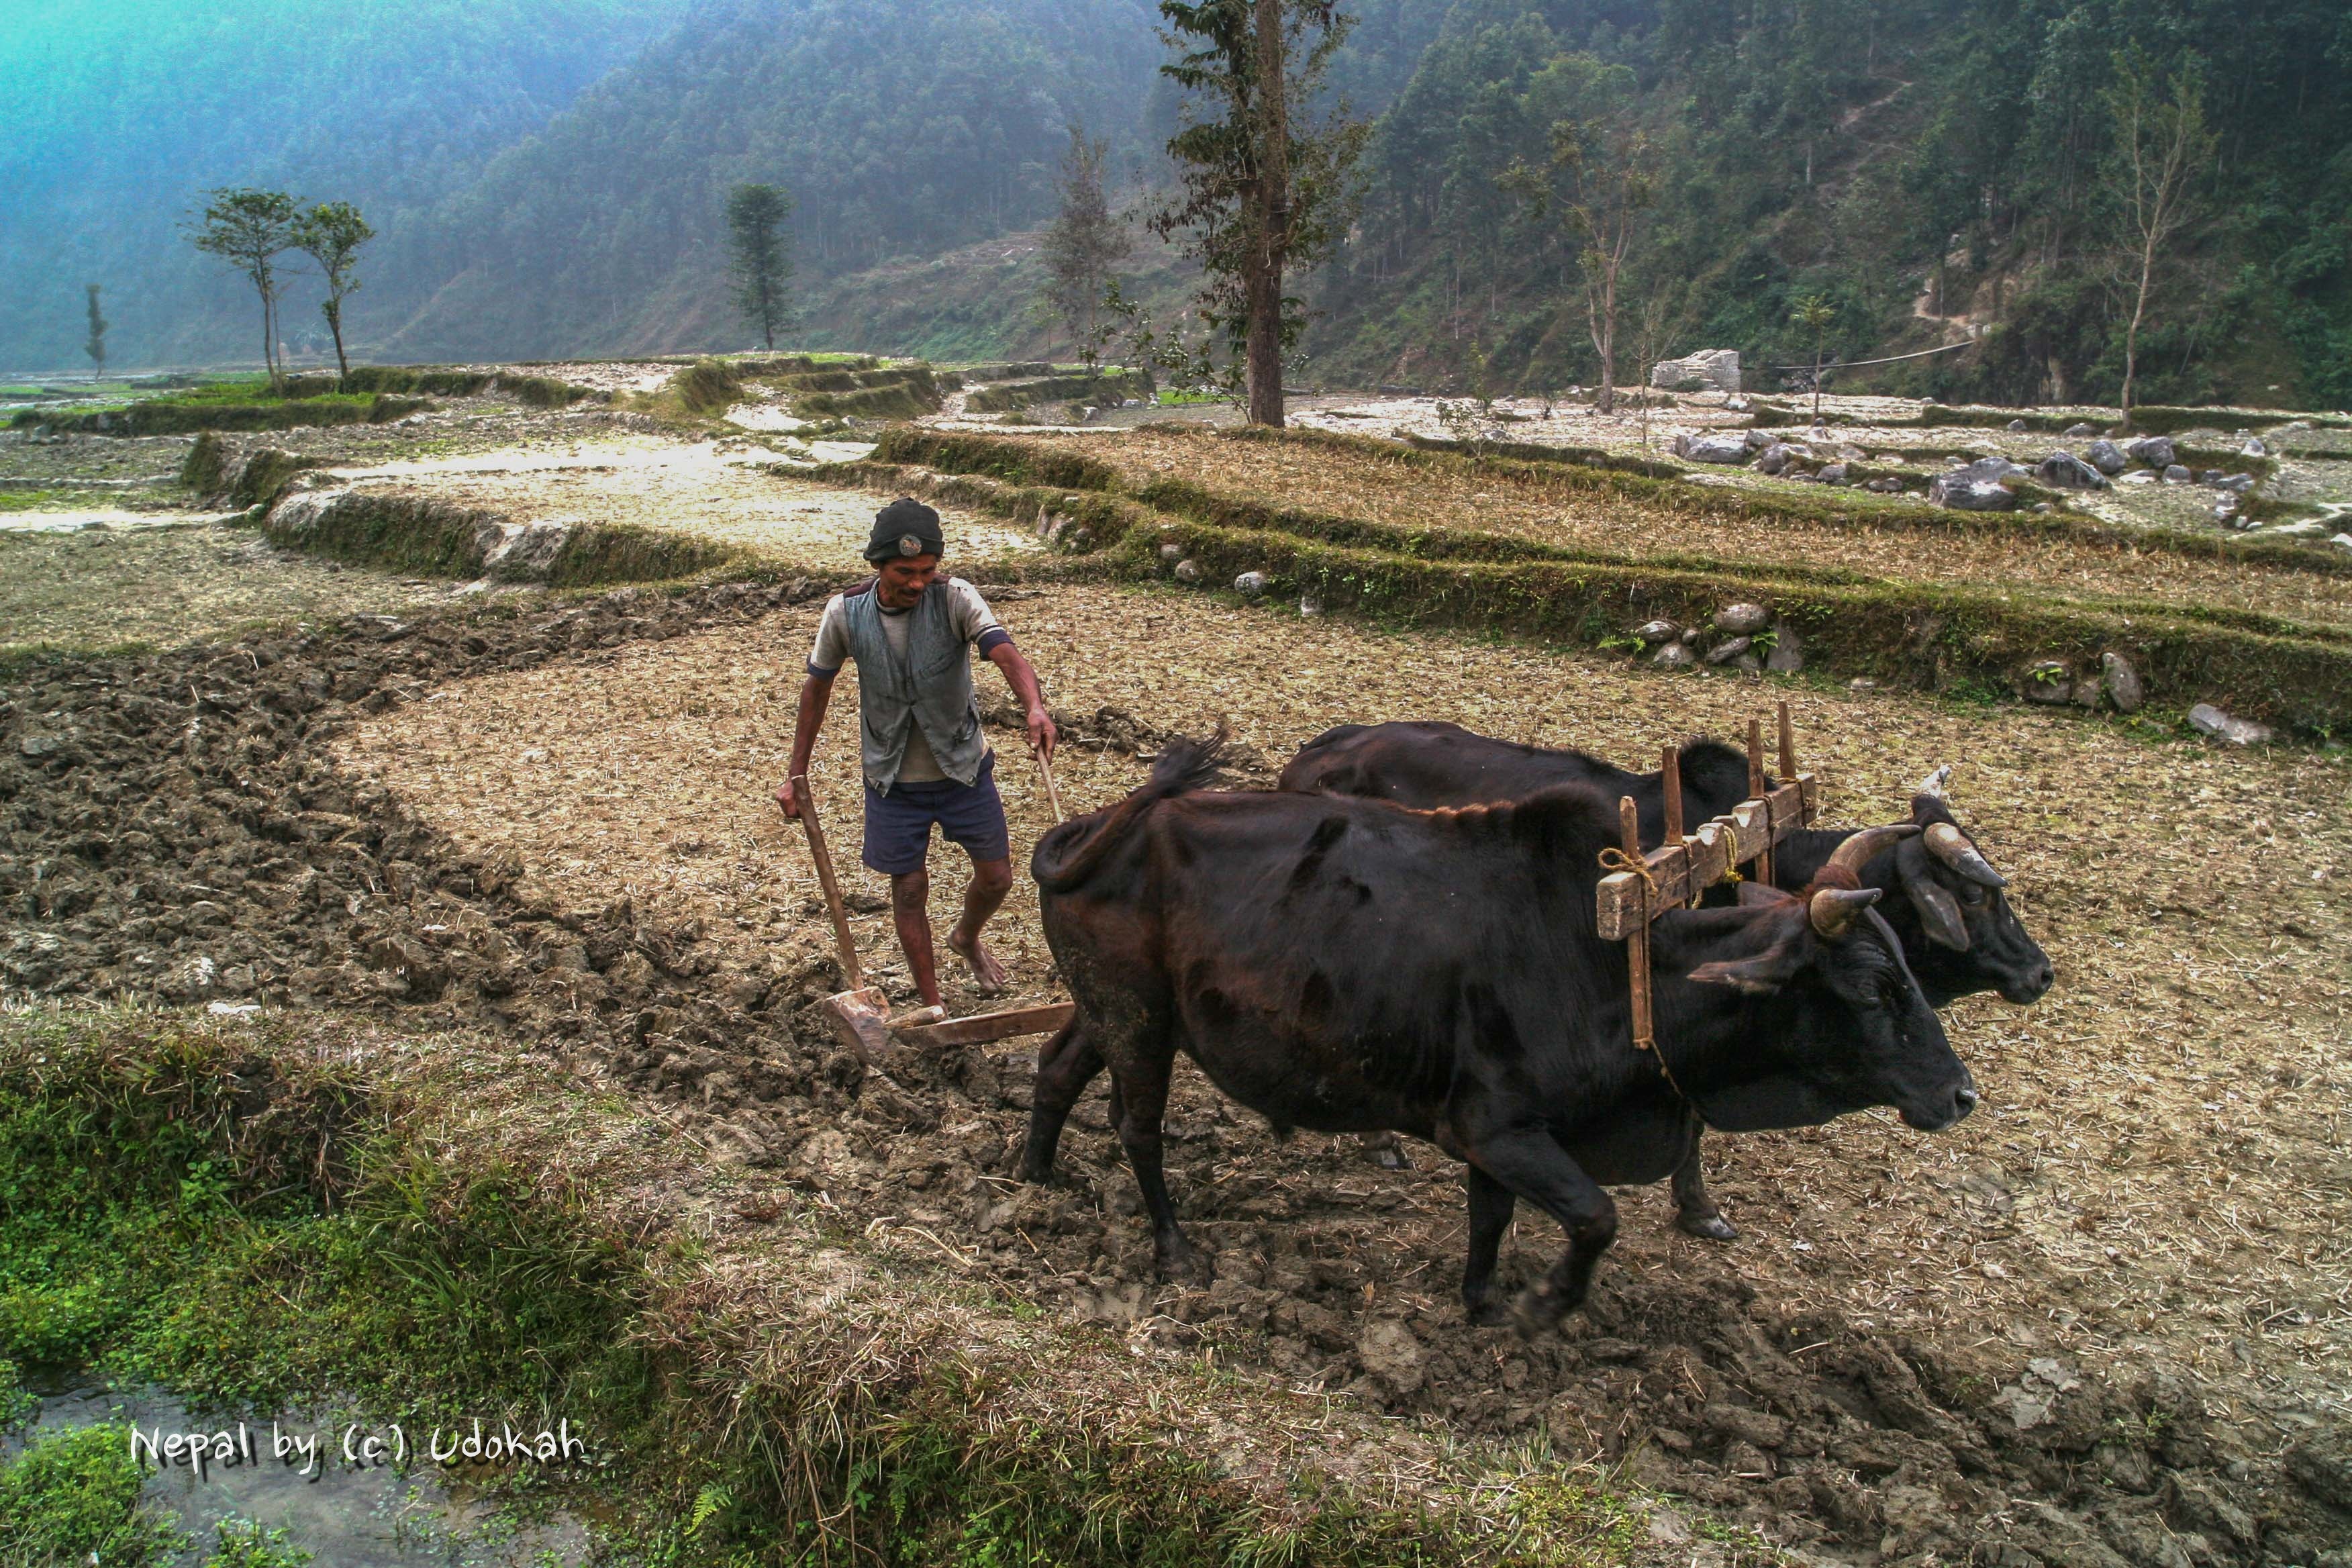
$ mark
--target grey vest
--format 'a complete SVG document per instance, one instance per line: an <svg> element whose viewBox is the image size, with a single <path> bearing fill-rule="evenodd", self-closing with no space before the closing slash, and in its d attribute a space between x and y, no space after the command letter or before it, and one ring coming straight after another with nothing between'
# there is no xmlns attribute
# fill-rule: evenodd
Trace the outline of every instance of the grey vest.
<svg viewBox="0 0 2352 1568"><path fill-rule="evenodd" d="M851 654L859 667L862 765L866 783L886 795L896 782L913 725L919 723L941 772L961 784L973 784L987 750L971 671L969 645L950 623L948 583L935 580L912 611L906 657L897 654L883 628L877 589L856 595L845 600L845 621Z"/></svg>

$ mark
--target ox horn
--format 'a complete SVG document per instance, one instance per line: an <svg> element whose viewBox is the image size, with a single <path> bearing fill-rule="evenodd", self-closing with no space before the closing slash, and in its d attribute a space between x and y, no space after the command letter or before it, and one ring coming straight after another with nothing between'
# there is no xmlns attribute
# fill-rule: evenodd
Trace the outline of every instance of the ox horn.
<svg viewBox="0 0 2352 1568"><path fill-rule="evenodd" d="M1843 938L1864 911L1878 901L1882 890L1875 889L1852 889L1823 888L1813 892L1809 901L1808 915L1813 930L1822 938L1833 941Z"/></svg>
<svg viewBox="0 0 2352 1568"><path fill-rule="evenodd" d="M2006 879L1997 871L1955 825L1938 822L1930 826L1925 831L1925 846L1937 858L1971 880L1988 888L2000 889L2006 887Z"/></svg>
<svg viewBox="0 0 2352 1568"><path fill-rule="evenodd" d="M1856 833L1840 844L1830 858L1828 864L1858 877L1867 864L1896 842L1917 834L1920 830L1916 825L1903 824L1871 827Z"/></svg>

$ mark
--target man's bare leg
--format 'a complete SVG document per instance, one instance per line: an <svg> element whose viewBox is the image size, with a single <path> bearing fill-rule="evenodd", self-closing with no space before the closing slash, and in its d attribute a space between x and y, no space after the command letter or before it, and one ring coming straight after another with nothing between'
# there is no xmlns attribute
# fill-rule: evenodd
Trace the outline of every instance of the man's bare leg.
<svg viewBox="0 0 2352 1568"><path fill-rule="evenodd" d="M943 1005L937 976L932 932L928 915L929 871L920 868L914 872L891 876L891 898L894 923L901 947L908 960L910 975L924 1005Z"/></svg>
<svg viewBox="0 0 2352 1568"><path fill-rule="evenodd" d="M981 931L1004 901L1013 882L1010 858L973 862L973 877L966 890L962 916L947 939L948 945L963 959L982 995L1001 994L1008 983L1005 970L981 941Z"/></svg>

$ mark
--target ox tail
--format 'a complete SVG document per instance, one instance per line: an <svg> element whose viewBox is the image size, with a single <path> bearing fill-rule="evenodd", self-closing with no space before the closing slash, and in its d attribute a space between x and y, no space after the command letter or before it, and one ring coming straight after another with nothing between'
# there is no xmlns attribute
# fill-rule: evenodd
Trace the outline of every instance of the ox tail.
<svg viewBox="0 0 2352 1568"><path fill-rule="evenodd" d="M1108 810L1068 821L1048 831L1039 841L1032 858L1032 875L1045 893L1065 893L1084 886L1151 805L1171 796L1209 786L1219 779L1229 756L1230 731L1223 723L1213 736L1198 739L1178 738L1168 742L1159 752L1147 783Z"/></svg>

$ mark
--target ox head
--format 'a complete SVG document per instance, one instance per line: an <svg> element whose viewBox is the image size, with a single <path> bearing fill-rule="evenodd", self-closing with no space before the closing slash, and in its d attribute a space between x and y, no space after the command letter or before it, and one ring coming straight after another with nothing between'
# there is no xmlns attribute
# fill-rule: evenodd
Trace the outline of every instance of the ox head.
<svg viewBox="0 0 2352 1568"><path fill-rule="evenodd" d="M1992 989L2011 1004L2025 1005L2039 999L2053 984L2055 973L2046 953L2023 927L2004 895L2006 880L1957 822L1942 795L1924 788L1912 801L1912 823L1923 831L1894 846L1892 890L1902 901L1891 912L1918 978L1932 1005L1942 1006L1960 996Z"/></svg>
<svg viewBox="0 0 2352 1568"><path fill-rule="evenodd" d="M1901 939L1876 909L1882 889L1859 886L1858 869L1882 851L1920 834L1915 826L1873 828L1847 839L1804 892L1793 895L1752 883L1741 885L1741 902L1747 920L1734 939L1746 955L1702 963L1689 973L1690 980L1770 1000L1771 1005L1745 1019L1712 1084L1693 1095L1708 1124L1734 1131L1814 1124L1870 1105L1891 1105L1908 1125L1932 1131L1967 1117L1979 1098L1971 1076L1952 1049L1938 1018L1906 962Z"/></svg>

